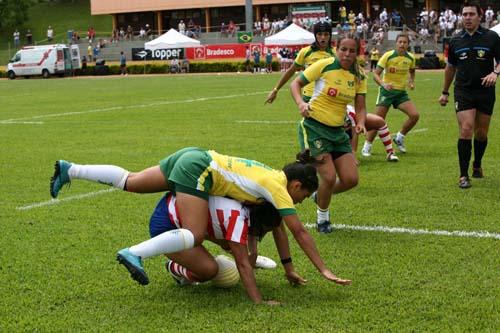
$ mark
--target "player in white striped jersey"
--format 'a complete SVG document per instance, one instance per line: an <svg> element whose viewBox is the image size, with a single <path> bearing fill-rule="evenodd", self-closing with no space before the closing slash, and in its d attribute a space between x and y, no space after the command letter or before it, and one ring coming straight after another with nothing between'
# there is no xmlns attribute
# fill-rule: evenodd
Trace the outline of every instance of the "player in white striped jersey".
<svg viewBox="0 0 500 333"><path fill-rule="evenodd" d="M257 239L261 238L269 231L282 227L281 218L278 211L269 202L262 205L246 206L235 200L214 196L209 196L209 219L206 231L205 239L214 242L233 254L238 267L242 260L255 268L257 256ZM166 268L178 283L182 285L204 282L210 280L217 274L218 268L216 261L202 244L193 248L175 253L167 254L168 260L166 264ZM150 219L150 231L151 239L134 246L139 252L157 251L156 247L158 243L155 237L165 232L182 228L183 224L176 205L176 197L171 193L167 193L158 203ZM255 280L252 269L248 271L240 271L240 275L250 298L255 301L261 298ZM290 254L287 241L280 238L281 233L273 232L278 250L281 258L289 258ZM296 284L302 284L306 281L296 273L291 262L284 265L287 280ZM149 281L137 281L142 284Z"/></svg>
<svg viewBox="0 0 500 333"><path fill-rule="evenodd" d="M365 126L367 131L376 129L386 151L386 160L389 162L396 162L400 160L396 155L392 146L392 142L390 132L386 122L383 118L375 114L367 113L366 116ZM346 110L346 118L344 126L350 137L354 153L356 153L358 144L358 137L356 133L351 130L356 126L356 113L354 107L351 105L347 105ZM365 157L371 156L371 151L372 143L367 141L366 140L361 154Z"/></svg>

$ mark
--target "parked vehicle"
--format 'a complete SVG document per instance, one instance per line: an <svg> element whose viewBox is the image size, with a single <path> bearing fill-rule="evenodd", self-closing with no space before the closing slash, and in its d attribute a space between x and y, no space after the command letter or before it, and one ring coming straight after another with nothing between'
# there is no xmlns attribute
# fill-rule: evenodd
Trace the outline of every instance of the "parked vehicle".
<svg viewBox="0 0 500 333"><path fill-rule="evenodd" d="M7 74L9 79L14 79L18 76L31 77L29 76L40 75L44 78L48 78L52 75L56 75L63 76L72 72L73 70L81 67L80 54L78 46L74 45L68 46L64 44L53 44L55 45L32 46L26 46L19 50L9 62L7 69Z"/></svg>

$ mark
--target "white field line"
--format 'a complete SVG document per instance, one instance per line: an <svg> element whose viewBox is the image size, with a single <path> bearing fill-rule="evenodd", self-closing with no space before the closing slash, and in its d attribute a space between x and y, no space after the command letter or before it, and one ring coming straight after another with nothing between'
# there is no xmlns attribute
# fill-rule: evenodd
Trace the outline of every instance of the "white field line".
<svg viewBox="0 0 500 333"><path fill-rule="evenodd" d="M389 233L400 233L416 235L426 235L449 236L457 237L476 238L491 238L500 240L500 234L486 231L455 231L437 230L417 229L397 227L375 226L362 226L339 224L333 224L333 227L337 229L343 229L359 231L367 231ZM314 224L308 223L304 225L308 228L314 228L317 226Z"/></svg>
<svg viewBox="0 0 500 333"><path fill-rule="evenodd" d="M29 117L0 120L0 124L7 124L18 123L26 121L31 121L37 119L50 118L54 118L66 116L71 116L84 114L105 112L121 110L141 108L148 108L158 106L175 104L179 104L201 102L214 100L227 99L250 96L268 93L268 91L262 91L260 92L256 92L240 94L227 95L221 96L205 97L193 99L180 100L166 101L161 101L152 103L111 107L81 111L59 113L42 115Z"/></svg>
<svg viewBox="0 0 500 333"><path fill-rule="evenodd" d="M94 192L73 196L61 199L52 199L48 201L41 202L23 206L16 207L16 210L20 210L21 211L25 210L29 210L46 206L56 205L61 203L64 202L70 201L79 200L86 198L97 196L103 194L109 193L117 190L116 188L112 188L110 189L102 190Z"/></svg>

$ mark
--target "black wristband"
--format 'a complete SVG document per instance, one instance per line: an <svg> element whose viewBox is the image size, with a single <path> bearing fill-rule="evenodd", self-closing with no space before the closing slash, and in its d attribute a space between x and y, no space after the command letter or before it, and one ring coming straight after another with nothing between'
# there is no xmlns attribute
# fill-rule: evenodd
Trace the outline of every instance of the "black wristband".
<svg viewBox="0 0 500 333"><path fill-rule="evenodd" d="M498 71L494 70L493 73L497 75L497 78L500 74L500 71Z"/></svg>
<svg viewBox="0 0 500 333"><path fill-rule="evenodd" d="M292 261L291 257L287 257L289 258L281 259L281 263L284 265L292 262Z"/></svg>
<svg viewBox="0 0 500 333"><path fill-rule="evenodd" d="M442 94L448 96L450 95L448 91L442 91Z"/></svg>

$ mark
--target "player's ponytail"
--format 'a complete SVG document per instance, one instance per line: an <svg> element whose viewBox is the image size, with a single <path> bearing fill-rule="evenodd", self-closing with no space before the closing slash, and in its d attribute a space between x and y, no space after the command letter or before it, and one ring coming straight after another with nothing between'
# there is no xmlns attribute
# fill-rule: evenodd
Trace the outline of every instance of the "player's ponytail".
<svg viewBox="0 0 500 333"><path fill-rule="evenodd" d="M316 172L316 169L313 164L317 161L310 155L310 150L305 150L298 153L296 162L291 163L286 165L283 169L288 181L296 180L300 182L304 188L311 192L317 191L318 185L318 180Z"/></svg>

